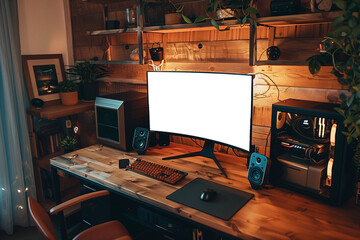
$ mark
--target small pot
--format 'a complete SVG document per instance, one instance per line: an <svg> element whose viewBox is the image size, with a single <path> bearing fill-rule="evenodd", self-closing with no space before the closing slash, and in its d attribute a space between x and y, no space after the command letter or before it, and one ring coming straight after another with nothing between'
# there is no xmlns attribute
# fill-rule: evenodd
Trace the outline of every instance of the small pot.
<svg viewBox="0 0 360 240"><path fill-rule="evenodd" d="M167 13L169 14L165 14L165 25L181 24L181 17L176 13Z"/></svg>
<svg viewBox="0 0 360 240"><path fill-rule="evenodd" d="M61 101L63 105L68 105L68 106L72 105L76 105L78 102L78 92L76 91L74 92L60 92Z"/></svg>
<svg viewBox="0 0 360 240"><path fill-rule="evenodd" d="M151 59L154 61L159 61L163 60L163 47L160 47L160 45L158 41L157 43L153 43L152 48L149 49L150 55L151 55Z"/></svg>

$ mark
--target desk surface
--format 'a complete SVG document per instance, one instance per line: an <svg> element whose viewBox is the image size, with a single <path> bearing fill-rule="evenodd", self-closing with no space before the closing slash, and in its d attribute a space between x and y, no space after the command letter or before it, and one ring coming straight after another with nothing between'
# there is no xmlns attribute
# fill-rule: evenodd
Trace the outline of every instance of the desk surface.
<svg viewBox="0 0 360 240"><path fill-rule="evenodd" d="M126 153L112 148L95 145L62 156L71 157L76 153L78 157L72 158L70 162L58 157L51 160L51 165L96 181L108 187L186 218L233 236L246 239L359 239L360 233L360 208L351 200L342 207L334 207L312 198L287 189L279 188L255 190L251 189L247 176L246 160L241 158L216 152L217 157L230 178L223 177L214 162L210 159L199 157L162 161L161 157L181 154L198 150L197 148L172 143L166 147L155 147L148 149L145 156L139 156L134 152ZM202 212L166 199L166 196L198 177L207 179L234 188L255 194L255 197L236 213L228 222ZM190 173L176 185L171 185L142 175L134 172L118 168L118 159L125 158L132 160L138 157ZM79 164L87 165L86 170Z"/></svg>

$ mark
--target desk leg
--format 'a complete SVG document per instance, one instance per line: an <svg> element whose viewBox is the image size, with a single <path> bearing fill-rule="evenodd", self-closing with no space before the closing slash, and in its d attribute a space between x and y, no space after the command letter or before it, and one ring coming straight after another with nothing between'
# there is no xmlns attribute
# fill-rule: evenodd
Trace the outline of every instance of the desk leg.
<svg viewBox="0 0 360 240"><path fill-rule="evenodd" d="M57 173L57 169L53 167L51 167L51 172L53 184L53 188L54 196L56 204L60 204L62 202L61 199L60 184L59 177ZM58 231L60 235L60 239L67 239L67 237L65 223L63 210L56 215L57 217L58 227L59 225Z"/></svg>

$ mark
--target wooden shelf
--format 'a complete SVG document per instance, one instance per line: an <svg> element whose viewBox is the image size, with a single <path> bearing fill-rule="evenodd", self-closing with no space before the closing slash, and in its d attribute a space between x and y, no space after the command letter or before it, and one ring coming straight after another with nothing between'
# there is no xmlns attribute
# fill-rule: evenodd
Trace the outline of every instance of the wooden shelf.
<svg viewBox="0 0 360 240"><path fill-rule="evenodd" d="M145 32L169 33L179 32L194 31L217 30L216 29L210 22L201 22L203 23L182 24L166 25L156 26L144 27L142 30ZM218 21L219 27L222 29L228 26L232 27L232 28L236 27L240 27L240 23L238 22L239 21L235 19L233 20Z"/></svg>
<svg viewBox="0 0 360 240"><path fill-rule="evenodd" d="M32 107L30 111L30 114L41 118L53 120L58 118L76 114L86 111L94 109L94 101L88 102L79 101L78 105L67 106L60 104L48 106L45 106L40 109L37 109Z"/></svg>
<svg viewBox="0 0 360 240"><path fill-rule="evenodd" d="M201 22L203 23L181 24L168 25L152 26L140 28L129 28L105 30L101 30L91 31L87 32L87 34L92 36L103 35L107 35L125 33L133 33L138 31L149 32L165 33L176 32L197 31L212 30L216 30L214 26L209 22ZM240 27L240 26L239 22L235 19L236 20L232 20L218 21L220 28L224 28L228 26L232 27L232 28L236 27Z"/></svg>
<svg viewBox="0 0 360 240"><path fill-rule="evenodd" d="M260 61L256 61L255 64L256 66L263 65L288 65L303 66L307 65L307 62L305 61L287 60L262 60Z"/></svg>
<svg viewBox="0 0 360 240"><path fill-rule="evenodd" d="M113 60L102 60L98 61L93 61L93 63L98 64L139 64L139 62L138 61L126 60L119 61Z"/></svg>
<svg viewBox="0 0 360 240"><path fill-rule="evenodd" d="M133 33L137 32L138 29L136 28L123 28L121 29L116 29L104 30L88 31L87 34L93 36L103 35L107 35L123 33Z"/></svg>
<svg viewBox="0 0 360 240"><path fill-rule="evenodd" d="M333 12L328 12L312 13L300 14L292 15L274 16L258 18L257 23L266 25L271 26L277 26L298 25L306 24L323 23L328 23L333 21L334 19L342 14L342 11L335 11Z"/></svg>
<svg viewBox="0 0 360 240"><path fill-rule="evenodd" d="M146 80L142 79L130 79L124 78L118 79L120 78L102 77L104 78L99 79L100 81L109 82L116 82L128 84L141 85L147 85L147 84Z"/></svg>

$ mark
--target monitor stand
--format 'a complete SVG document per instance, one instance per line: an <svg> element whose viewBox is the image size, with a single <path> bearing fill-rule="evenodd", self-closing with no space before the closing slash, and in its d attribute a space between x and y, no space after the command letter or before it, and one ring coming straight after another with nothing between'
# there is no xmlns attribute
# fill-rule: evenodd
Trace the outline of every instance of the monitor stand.
<svg viewBox="0 0 360 240"><path fill-rule="evenodd" d="M214 147L215 143L214 142L206 139L203 147L201 151L190 153L186 154L163 158L163 160L175 159L180 158L184 158L196 156L200 156L208 158L213 159L216 164L221 171L225 176L226 178L228 177L224 170L216 158L214 154Z"/></svg>

